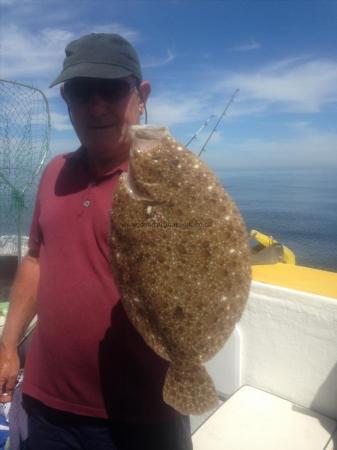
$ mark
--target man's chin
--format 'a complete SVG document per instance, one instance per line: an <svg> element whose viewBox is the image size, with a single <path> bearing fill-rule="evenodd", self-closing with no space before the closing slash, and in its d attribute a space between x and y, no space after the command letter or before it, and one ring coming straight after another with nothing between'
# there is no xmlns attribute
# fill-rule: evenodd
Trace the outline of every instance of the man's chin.
<svg viewBox="0 0 337 450"><path fill-rule="evenodd" d="M116 124L101 124L103 125L89 126L87 127L89 131L97 131L101 130L110 129L116 128Z"/></svg>
<svg viewBox="0 0 337 450"><path fill-rule="evenodd" d="M111 128L105 128L88 133L83 136L81 140L82 144L89 152L92 156L96 155L99 157L108 157L117 154L123 153L129 149L130 145L130 140L129 135L126 129L122 129L122 130L118 127L113 127Z"/></svg>
<svg viewBox="0 0 337 450"><path fill-rule="evenodd" d="M82 144L87 150L90 155L95 158L104 159L110 159L115 156L119 155L122 153L127 153L129 149L129 144L125 140L121 140L118 142L105 140L101 142L96 142L92 143L92 142L86 144L84 143Z"/></svg>

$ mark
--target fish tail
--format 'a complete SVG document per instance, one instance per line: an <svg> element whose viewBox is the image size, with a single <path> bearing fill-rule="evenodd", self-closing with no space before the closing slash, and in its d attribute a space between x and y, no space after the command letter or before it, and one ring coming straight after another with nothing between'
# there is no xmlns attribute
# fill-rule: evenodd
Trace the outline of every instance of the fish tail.
<svg viewBox="0 0 337 450"><path fill-rule="evenodd" d="M163 394L164 401L182 414L189 415L189 414L196 415L201 414L217 406L219 401L213 382L206 370L204 366L200 365L187 368L171 364L168 369L164 385Z"/></svg>

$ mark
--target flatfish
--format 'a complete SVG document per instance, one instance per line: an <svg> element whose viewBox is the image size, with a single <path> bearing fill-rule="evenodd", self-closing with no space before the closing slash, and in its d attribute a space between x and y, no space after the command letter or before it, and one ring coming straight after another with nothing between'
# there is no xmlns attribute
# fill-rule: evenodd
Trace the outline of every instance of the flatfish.
<svg viewBox="0 0 337 450"><path fill-rule="evenodd" d="M248 296L251 278L248 238L243 220L236 206L211 170L195 155L174 139L165 127L135 126L130 128L131 146L128 172L121 175L113 199L110 245L112 269L122 296L122 302L128 317L145 341L156 353L170 362L163 389L163 400L183 414L200 414L217 405L218 400L214 385L203 364L221 349L242 315Z"/></svg>

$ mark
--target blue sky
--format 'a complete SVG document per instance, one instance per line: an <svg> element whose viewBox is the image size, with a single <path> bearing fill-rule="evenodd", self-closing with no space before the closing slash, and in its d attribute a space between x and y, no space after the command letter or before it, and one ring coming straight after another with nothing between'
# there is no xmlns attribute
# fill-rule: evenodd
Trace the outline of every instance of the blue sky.
<svg viewBox="0 0 337 450"><path fill-rule="evenodd" d="M66 44L81 35L92 32L118 32L130 40L136 48L142 61L144 77L152 82L153 91L148 106L149 122L166 125L177 139L185 143L211 114L218 116L237 87L240 91L203 155L203 159L216 171L232 168L287 167L337 167L337 1L247 1L243 2L209 1L132 1L46 0L0 0L0 77L31 84L45 91L50 103L52 126L51 154L74 150L79 144L69 122L66 109L59 96L58 88L48 89L48 85L58 74L61 68ZM198 152L216 120L215 118L193 143L192 150Z"/></svg>

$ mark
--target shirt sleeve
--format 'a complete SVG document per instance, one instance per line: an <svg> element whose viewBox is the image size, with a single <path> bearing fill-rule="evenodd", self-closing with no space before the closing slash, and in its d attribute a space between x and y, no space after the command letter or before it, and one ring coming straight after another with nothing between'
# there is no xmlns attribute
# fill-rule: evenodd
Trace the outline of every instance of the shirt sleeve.
<svg viewBox="0 0 337 450"><path fill-rule="evenodd" d="M40 225L41 198L41 192L43 183L43 179L47 169L46 167L40 179L38 190L36 196L34 210L31 225L28 244L28 253L34 257L38 257L40 253L40 248L43 241L43 234Z"/></svg>
<svg viewBox="0 0 337 450"><path fill-rule="evenodd" d="M35 206L30 231L28 245L28 253L33 256L38 257L40 252L40 248L42 241L42 233L39 224L39 217L40 207L38 198L36 198Z"/></svg>

